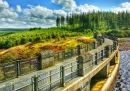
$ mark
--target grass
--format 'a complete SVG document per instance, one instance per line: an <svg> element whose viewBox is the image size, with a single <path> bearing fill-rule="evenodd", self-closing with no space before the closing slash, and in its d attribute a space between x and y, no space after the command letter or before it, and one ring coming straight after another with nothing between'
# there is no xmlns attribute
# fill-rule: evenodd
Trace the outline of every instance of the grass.
<svg viewBox="0 0 130 91"><path fill-rule="evenodd" d="M91 87L91 91L100 91L100 90L105 82L106 82L107 79L102 78L91 80L93 81ZM96 83L96 84L95 85L95 83Z"/></svg>

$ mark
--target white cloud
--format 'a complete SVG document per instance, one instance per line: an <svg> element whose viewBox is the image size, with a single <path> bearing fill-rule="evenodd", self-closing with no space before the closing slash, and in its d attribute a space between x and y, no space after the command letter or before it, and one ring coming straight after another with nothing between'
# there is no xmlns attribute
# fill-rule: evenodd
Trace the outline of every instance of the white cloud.
<svg viewBox="0 0 130 91"><path fill-rule="evenodd" d="M4 8L8 8L9 6L9 5L6 1L0 0L0 11L4 9Z"/></svg>
<svg viewBox="0 0 130 91"><path fill-rule="evenodd" d="M130 12L130 2L123 2L125 3L121 3L120 6L121 7L114 7L110 9L112 11L118 13L116 12L121 12L126 11Z"/></svg>
<svg viewBox="0 0 130 91"><path fill-rule="evenodd" d="M29 7L25 9L23 9L23 19L22 20L26 21L27 24L34 25L32 24L36 25L43 24L41 25L50 26L55 26L56 25L55 22L57 16L65 16L68 14L63 10L52 10L45 7L38 5L40 6L30 6L29 4Z"/></svg>
<svg viewBox="0 0 130 91"><path fill-rule="evenodd" d="M27 8L23 10L23 13L25 16L39 18L48 18L53 16L53 11L49 9L45 8L47 7L38 6L34 6L36 7Z"/></svg>
<svg viewBox="0 0 130 91"><path fill-rule="evenodd" d="M18 12L22 12L22 9L20 5L17 5L16 8L17 13Z"/></svg>
<svg viewBox="0 0 130 91"><path fill-rule="evenodd" d="M66 16L68 14L63 10L54 10L53 13L54 18L55 17L60 16Z"/></svg>
<svg viewBox="0 0 130 91"><path fill-rule="evenodd" d="M9 5L6 1L0 0L0 18L14 18L18 17L18 15L14 10L14 9L9 7Z"/></svg>
<svg viewBox="0 0 130 91"><path fill-rule="evenodd" d="M64 8L62 9L69 10L74 10L77 6L76 2L74 1L76 0L52 0L52 2L60 5Z"/></svg>
<svg viewBox="0 0 130 91"><path fill-rule="evenodd" d="M85 5L81 5L76 8L73 12L78 13L83 13L84 12L85 13L94 11L98 11L101 10L97 7L93 5L83 4Z"/></svg>
<svg viewBox="0 0 130 91"><path fill-rule="evenodd" d="M1 11L0 14L0 18L17 18L18 16L18 15L14 10L10 9L5 9Z"/></svg>

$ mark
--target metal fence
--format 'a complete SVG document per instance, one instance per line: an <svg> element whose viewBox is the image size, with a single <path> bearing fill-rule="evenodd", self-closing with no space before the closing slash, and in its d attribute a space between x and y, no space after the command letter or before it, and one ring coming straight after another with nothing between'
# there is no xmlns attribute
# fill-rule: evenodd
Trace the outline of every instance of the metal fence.
<svg viewBox="0 0 130 91"><path fill-rule="evenodd" d="M21 75L23 75L29 73L33 71L36 71L37 69L37 59L35 58L31 58L33 59L25 60L17 60L17 61L6 64L0 65L0 82L1 82L15 78Z"/></svg>
<svg viewBox="0 0 130 91"><path fill-rule="evenodd" d="M58 68L55 68L51 70L50 70L38 75L38 84L37 82L38 87L37 90L40 91L50 91L57 88L58 87L60 87L62 83L62 71L61 67L56 67Z"/></svg>
<svg viewBox="0 0 130 91"><path fill-rule="evenodd" d="M61 86L65 83L69 81L78 76L78 74L77 61L73 62L70 62L62 66L57 67L51 70L46 71L41 74L38 75L38 81L37 86L38 86L37 90L40 91L51 91Z"/></svg>
<svg viewBox="0 0 130 91"><path fill-rule="evenodd" d="M77 65L78 65L77 61L74 62L65 64L66 65L63 65L65 73L64 72L65 76L65 83L69 81L78 76L78 69Z"/></svg>
<svg viewBox="0 0 130 91"><path fill-rule="evenodd" d="M34 87L32 86L34 86L34 82L33 78L29 78L25 79L21 81L17 82L12 85L12 91L33 91Z"/></svg>
<svg viewBox="0 0 130 91"><path fill-rule="evenodd" d="M13 84L9 83L10 84L4 84L1 88L0 86L0 91L34 91L34 82L33 78L27 78L23 80L17 81L14 83Z"/></svg>
<svg viewBox="0 0 130 91"><path fill-rule="evenodd" d="M11 78L15 78L17 76L16 67L16 62L13 62L11 63L0 65L0 82L11 79Z"/></svg>

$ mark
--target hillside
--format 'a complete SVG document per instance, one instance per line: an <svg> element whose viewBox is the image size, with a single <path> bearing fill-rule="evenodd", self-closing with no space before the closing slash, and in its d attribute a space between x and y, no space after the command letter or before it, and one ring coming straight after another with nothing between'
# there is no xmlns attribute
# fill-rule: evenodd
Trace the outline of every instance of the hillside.
<svg viewBox="0 0 130 91"><path fill-rule="evenodd" d="M69 30L67 30L67 31L62 28L61 29L57 28L50 28L48 29L38 29L29 31L19 32L14 33L3 36L0 37L0 63L5 63L14 61L18 59L28 59L36 56L37 53L41 51L48 50L54 50L52 51L57 52L71 48L73 48L80 44L84 44L93 43L91 42L95 41L92 36L93 34L91 31L89 34L82 32L73 32Z"/></svg>

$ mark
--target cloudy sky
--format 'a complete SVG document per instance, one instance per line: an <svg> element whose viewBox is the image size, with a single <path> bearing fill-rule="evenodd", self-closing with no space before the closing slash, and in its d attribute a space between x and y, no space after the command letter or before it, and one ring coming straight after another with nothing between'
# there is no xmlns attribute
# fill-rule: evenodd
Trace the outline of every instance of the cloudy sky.
<svg viewBox="0 0 130 91"><path fill-rule="evenodd" d="M0 0L0 28L21 28L26 27L24 28L37 27L48 27L55 26L55 20L57 16L65 16L73 12L74 13L79 13L91 11L111 11L115 12L124 11L130 11L130 0Z"/></svg>

